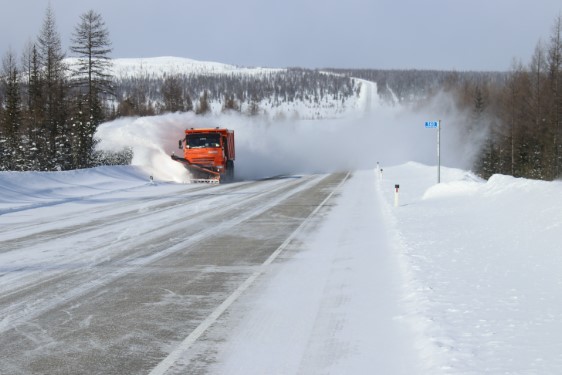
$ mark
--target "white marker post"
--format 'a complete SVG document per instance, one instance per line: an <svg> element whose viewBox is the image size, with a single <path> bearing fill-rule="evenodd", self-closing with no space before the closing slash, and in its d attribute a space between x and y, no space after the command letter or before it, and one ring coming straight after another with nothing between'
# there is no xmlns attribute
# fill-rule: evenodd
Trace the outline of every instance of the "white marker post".
<svg viewBox="0 0 562 375"><path fill-rule="evenodd" d="M437 170L437 183L440 183L440 163L441 165L440 158L440 131L441 127L440 124L441 120L437 120L439 121L426 121L425 124L425 128L436 128L437 130L437 159L438 163Z"/></svg>
<svg viewBox="0 0 562 375"><path fill-rule="evenodd" d="M398 207L399 203L399 184L395 184L394 204L395 207Z"/></svg>
<svg viewBox="0 0 562 375"><path fill-rule="evenodd" d="M440 168L441 164L440 157L440 131L441 127L440 124L441 120L438 120L437 135L437 150L438 166L437 179L437 183L440 183Z"/></svg>

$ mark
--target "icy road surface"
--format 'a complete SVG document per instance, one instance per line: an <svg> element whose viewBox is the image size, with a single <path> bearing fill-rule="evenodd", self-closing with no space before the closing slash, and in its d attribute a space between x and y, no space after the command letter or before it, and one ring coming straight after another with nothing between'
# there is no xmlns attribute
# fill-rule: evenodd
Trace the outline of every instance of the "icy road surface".
<svg viewBox="0 0 562 375"><path fill-rule="evenodd" d="M309 239L335 204L343 186L355 180L346 173L289 177L216 186L161 183L152 184L134 170L103 168L88 172L39 174L25 181L24 174L4 174L2 181L3 196L0 205L0 372L6 374L281 373L311 373L332 368L334 373L381 368L407 372L412 361L404 360L410 349L400 346L399 329L393 330L392 318L396 313L391 288L386 287L393 279L391 270L371 277L358 273L356 282L374 282L372 296L365 300L347 292L345 274L333 271L339 261L344 266L347 257L336 249L355 252L365 247L343 242L329 243ZM271 284L292 295L272 294L276 298L248 307ZM326 248L325 261L319 264L306 258L305 247ZM347 336L338 336L342 326L350 324L362 341L351 343ZM353 317L338 312L338 308L349 303L356 309ZM369 307L374 299L382 300L375 319ZM372 201L355 201L359 211L376 203ZM332 235L342 229L337 224L324 238L342 241ZM389 265L383 251L372 260ZM384 236L378 236L372 245L385 246ZM373 190L373 179L357 186ZM304 256L296 264L288 261ZM272 282L280 276L283 284ZM366 330L372 338L364 340ZM40 187L30 188L29 181ZM292 283L290 273L297 277Z"/></svg>

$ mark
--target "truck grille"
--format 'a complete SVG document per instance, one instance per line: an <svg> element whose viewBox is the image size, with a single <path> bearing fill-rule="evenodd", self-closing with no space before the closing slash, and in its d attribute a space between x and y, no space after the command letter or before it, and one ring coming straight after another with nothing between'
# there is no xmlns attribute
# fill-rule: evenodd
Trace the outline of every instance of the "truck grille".
<svg viewBox="0 0 562 375"><path fill-rule="evenodd" d="M190 161L195 164L212 165L214 164L214 158L210 157L201 157L197 158L194 158Z"/></svg>

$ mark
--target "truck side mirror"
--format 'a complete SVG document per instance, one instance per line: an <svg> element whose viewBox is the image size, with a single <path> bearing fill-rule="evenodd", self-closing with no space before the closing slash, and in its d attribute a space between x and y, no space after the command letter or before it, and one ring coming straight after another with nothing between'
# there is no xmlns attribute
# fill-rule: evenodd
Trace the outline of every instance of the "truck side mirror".
<svg viewBox="0 0 562 375"><path fill-rule="evenodd" d="M182 149L182 140L179 140L179 149Z"/></svg>

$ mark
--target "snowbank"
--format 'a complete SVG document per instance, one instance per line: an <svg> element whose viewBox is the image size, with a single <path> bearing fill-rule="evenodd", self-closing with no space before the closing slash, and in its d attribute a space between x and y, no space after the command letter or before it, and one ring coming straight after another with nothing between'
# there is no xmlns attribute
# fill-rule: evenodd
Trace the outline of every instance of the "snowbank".
<svg viewBox="0 0 562 375"><path fill-rule="evenodd" d="M80 199L113 191L145 185L149 182L149 175L141 167L127 166L108 166L88 169L58 172L0 172L0 189L2 193L0 197L0 214L17 211L23 209Z"/></svg>
<svg viewBox="0 0 562 375"><path fill-rule="evenodd" d="M442 174L444 183L435 186L435 167L403 165L387 169L381 187L386 199L389 215L396 223L397 236L402 245L404 268L408 275L406 284L410 291L410 318L427 339L423 350L428 363L434 362L434 373L461 374L499 373L522 374L553 374L562 372L562 342L558 339L562 328L562 277L560 272L562 233L562 183L535 181L496 175L486 181L481 181L462 171L445 169ZM400 207L393 208L393 183L401 183Z"/></svg>

